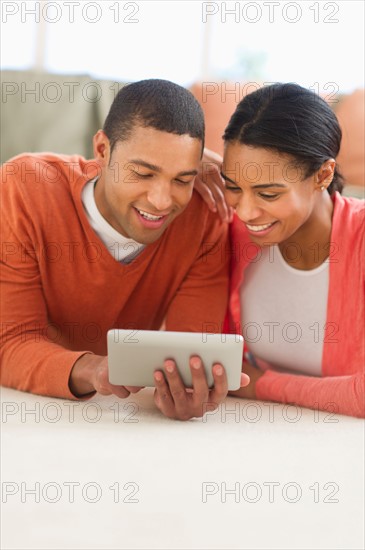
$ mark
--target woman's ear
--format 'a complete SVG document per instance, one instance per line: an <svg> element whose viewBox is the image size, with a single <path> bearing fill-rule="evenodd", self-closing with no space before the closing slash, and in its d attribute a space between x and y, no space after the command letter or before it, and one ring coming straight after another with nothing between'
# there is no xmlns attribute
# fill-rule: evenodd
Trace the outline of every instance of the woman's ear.
<svg viewBox="0 0 365 550"><path fill-rule="evenodd" d="M335 173L336 161L333 159L329 159L324 162L316 174L315 181L316 185L319 190L323 191L328 188L332 181Z"/></svg>

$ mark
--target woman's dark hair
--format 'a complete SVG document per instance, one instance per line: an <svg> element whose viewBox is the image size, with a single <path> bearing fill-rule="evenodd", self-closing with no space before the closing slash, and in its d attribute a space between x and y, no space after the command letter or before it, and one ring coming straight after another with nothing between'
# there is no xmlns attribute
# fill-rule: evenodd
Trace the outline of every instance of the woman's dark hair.
<svg viewBox="0 0 365 550"><path fill-rule="evenodd" d="M135 124L179 135L187 134L202 141L202 151L204 147L204 136L205 132L204 115L200 105L191 92L181 86L166 80L156 79L148 79L126 85L117 94L112 104L104 124L103 130L109 139L112 152L117 141L127 140Z"/></svg>
<svg viewBox="0 0 365 550"><path fill-rule="evenodd" d="M293 83L282 84L278 83L260 89L248 95L240 101L225 130L223 138L226 142L237 141L243 144L275 150L292 156L296 165L300 166L304 170L305 178L311 176L327 159L336 158L340 148L342 132L335 114L325 101L313 92ZM334 177L327 191L332 195L335 191L342 192L344 181L336 166Z"/></svg>

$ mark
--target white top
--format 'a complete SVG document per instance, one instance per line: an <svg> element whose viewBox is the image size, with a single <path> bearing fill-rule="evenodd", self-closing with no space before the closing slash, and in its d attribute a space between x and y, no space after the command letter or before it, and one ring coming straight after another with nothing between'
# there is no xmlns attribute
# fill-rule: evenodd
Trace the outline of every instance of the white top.
<svg viewBox="0 0 365 550"><path fill-rule="evenodd" d="M87 218L92 228L105 245L113 257L118 261L127 264L136 258L145 246L131 239L126 238L117 231L107 222L98 209L95 201L94 192L95 185L98 178L88 181L82 190L82 201Z"/></svg>
<svg viewBox="0 0 365 550"><path fill-rule="evenodd" d="M329 265L328 260L313 270L298 270L286 263L277 245L263 249L260 258L246 268L244 281L241 290L241 303L243 334L248 348L254 357L261 358L278 370L289 371L317 376L321 376L321 372L324 331L326 318L329 278Z"/></svg>

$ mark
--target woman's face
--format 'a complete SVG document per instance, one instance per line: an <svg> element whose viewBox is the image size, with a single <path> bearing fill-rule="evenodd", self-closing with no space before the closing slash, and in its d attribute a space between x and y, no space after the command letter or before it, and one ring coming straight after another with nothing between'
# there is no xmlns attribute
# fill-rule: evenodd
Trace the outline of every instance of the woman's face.
<svg viewBox="0 0 365 550"><path fill-rule="evenodd" d="M292 157L267 149L254 147L234 142L226 145L225 150L222 171L226 186L226 200L235 209L238 216L246 226L252 240L260 246L267 246L284 242L289 238L293 241L302 240L306 230L310 228L316 216L317 204L321 199L321 193L315 177L304 178L303 169L295 166Z"/></svg>

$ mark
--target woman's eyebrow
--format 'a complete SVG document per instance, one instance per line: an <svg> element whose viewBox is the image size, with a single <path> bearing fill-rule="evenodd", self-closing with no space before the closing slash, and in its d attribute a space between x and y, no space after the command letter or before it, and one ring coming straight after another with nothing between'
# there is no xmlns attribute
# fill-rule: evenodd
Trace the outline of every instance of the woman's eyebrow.
<svg viewBox="0 0 365 550"><path fill-rule="evenodd" d="M258 188L267 188L276 187L283 188L287 188L287 185L278 183L269 183L265 184L259 184L251 187L255 189Z"/></svg>
<svg viewBox="0 0 365 550"><path fill-rule="evenodd" d="M233 180L227 176L221 171L220 170L220 174L223 179L233 184L238 187L237 183Z"/></svg>
<svg viewBox="0 0 365 550"><path fill-rule="evenodd" d="M288 187L284 184L276 183L268 183L264 184L260 184L252 186L253 189L260 188L264 188L264 189L273 187L286 188ZM238 187L240 186L233 180L227 176L221 171L220 174L223 179L233 184Z"/></svg>

